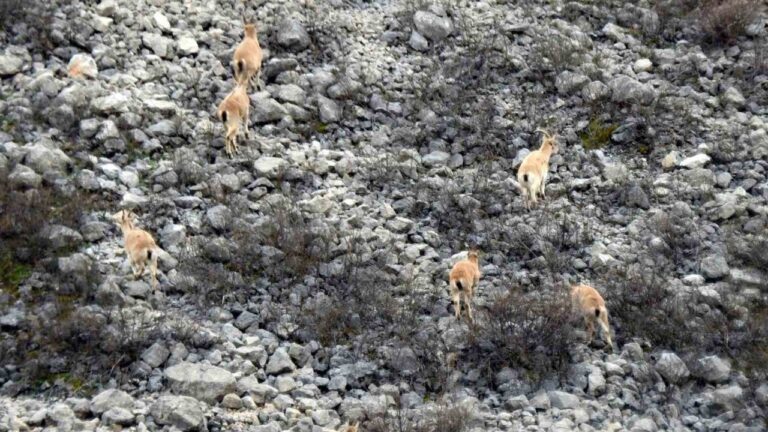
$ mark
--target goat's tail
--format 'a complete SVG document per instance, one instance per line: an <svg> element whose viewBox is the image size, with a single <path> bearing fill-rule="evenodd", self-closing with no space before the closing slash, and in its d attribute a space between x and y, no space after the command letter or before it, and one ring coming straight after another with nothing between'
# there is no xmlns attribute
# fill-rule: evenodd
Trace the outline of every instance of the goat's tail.
<svg viewBox="0 0 768 432"><path fill-rule="evenodd" d="M523 175L523 179L524 183L528 183L529 181L529 175L528 173L524 173Z"/></svg>
<svg viewBox="0 0 768 432"><path fill-rule="evenodd" d="M462 285L461 280L456 280L455 282L456 288L460 291L462 291L464 289Z"/></svg>
<svg viewBox="0 0 768 432"><path fill-rule="evenodd" d="M595 317L600 317L600 308L595 308Z"/></svg>
<svg viewBox="0 0 768 432"><path fill-rule="evenodd" d="M221 119L223 123L225 123L227 122L227 118L228 114L227 111L222 111L221 115Z"/></svg>
<svg viewBox="0 0 768 432"><path fill-rule="evenodd" d="M235 61L233 65L234 73L236 79L242 74L245 69L245 63L243 59L238 59L240 60Z"/></svg>

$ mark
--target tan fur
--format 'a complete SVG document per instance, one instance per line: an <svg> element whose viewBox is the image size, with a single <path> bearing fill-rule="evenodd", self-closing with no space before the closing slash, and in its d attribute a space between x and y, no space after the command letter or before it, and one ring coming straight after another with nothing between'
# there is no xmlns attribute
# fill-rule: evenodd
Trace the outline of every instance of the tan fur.
<svg viewBox="0 0 768 432"><path fill-rule="evenodd" d="M357 422L353 425L349 425L348 423L344 426L341 427L338 432L358 432L359 424L359 422Z"/></svg>
<svg viewBox="0 0 768 432"><path fill-rule="evenodd" d="M542 143L539 149L532 152L526 156L518 170L517 177L521 192L525 202L526 208L529 209L538 202L537 195L540 194L543 200L546 198L545 193L545 186L549 169L549 161L552 154L557 153L558 147L555 136L543 131Z"/></svg>
<svg viewBox="0 0 768 432"><path fill-rule="evenodd" d="M449 276L451 299L454 306L455 317L460 319L461 305L462 298L466 307L469 320L473 321L471 302L473 296L481 275L478 262L479 259L477 250L471 249L468 253L468 258L458 262L452 267Z"/></svg>
<svg viewBox="0 0 768 432"><path fill-rule="evenodd" d="M238 84L236 86L219 105L217 115L224 124L225 128L225 150L230 157L239 152L237 141L237 135L243 125L245 137L248 138L249 134L248 126L249 118L250 100L245 86Z"/></svg>
<svg viewBox="0 0 768 432"><path fill-rule="evenodd" d="M134 276L137 279L142 276L147 262L150 263L151 280L153 289L157 288L157 268L158 248L153 237L148 232L134 227L135 214L127 210L122 210L112 215L112 218L120 227L124 237L124 246L126 254L129 257Z"/></svg>
<svg viewBox="0 0 768 432"><path fill-rule="evenodd" d="M255 79L257 88L261 88L261 83L260 79L263 54L258 40L258 36L256 28L254 24L245 24L244 29L244 38L237 47L233 56L232 65L236 81L241 84L246 85L251 84Z"/></svg>
<svg viewBox="0 0 768 432"><path fill-rule="evenodd" d="M608 319L608 312L605 305L604 299L596 289L588 285L580 284L573 287L571 293L571 297L574 310L583 317L588 335L587 345L592 342L595 329L594 323L597 321L607 342L611 347L613 346L610 331Z"/></svg>

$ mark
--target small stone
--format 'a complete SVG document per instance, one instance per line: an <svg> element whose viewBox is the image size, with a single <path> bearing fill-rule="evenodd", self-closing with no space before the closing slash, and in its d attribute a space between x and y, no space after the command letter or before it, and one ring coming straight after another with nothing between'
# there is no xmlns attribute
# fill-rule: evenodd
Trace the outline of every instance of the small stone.
<svg viewBox="0 0 768 432"><path fill-rule="evenodd" d="M679 164L682 159L680 153L676 151L672 151L665 156L662 160L661 164L663 168L667 170L671 169L675 167Z"/></svg>
<svg viewBox="0 0 768 432"><path fill-rule="evenodd" d="M115 425L126 426L130 425L134 423L135 419L134 415L128 410L124 408L118 407L114 407L103 413L102 417L102 421L107 425Z"/></svg>
<svg viewBox="0 0 768 432"><path fill-rule="evenodd" d="M414 30L411 33L408 43L412 48L418 51L426 51L429 47L429 43L427 39L418 32Z"/></svg>
<svg viewBox="0 0 768 432"><path fill-rule="evenodd" d="M718 383L727 381L730 375L731 369L729 364L718 356L709 356L700 358L696 362L696 366L694 370L696 376L710 383Z"/></svg>
<svg viewBox="0 0 768 432"><path fill-rule="evenodd" d="M288 162L284 159L275 157L263 156L254 161L254 169L258 175L269 178L275 178L285 170L288 166Z"/></svg>
<svg viewBox="0 0 768 432"><path fill-rule="evenodd" d="M293 19L288 19L281 23L278 28L277 43L284 47L299 51L306 49L312 43L309 35L301 22Z"/></svg>
<svg viewBox="0 0 768 432"><path fill-rule="evenodd" d="M529 405L529 401L525 395L518 395L520 396L515 396L508 399L505 403L506 408L512 411L525 408Z"/></svg>
<svg viewBox="0 0 768 432"><path fill-rule="evenodd" d="M333 123L338 122L341 118L341 110L337 103L333 100L329 98L319 95L318 98L318 106L320 121L324 123Z"/></svg>
<svg viewBox="0 0 768 432"><path fill-rule="evenodd" d="M171 25L167 17L158 11L153 16L153 21L156 27L164 31L171 31Z"/></svg>
<svg viewBox="0 0 768 432"><path fill-rule="evenodd" d="M222 405L226 408L233 409L241 409L243 405L241 398L236 394L230 393L225 395L222 401Z"/></svg>
<svg viewBox="0 0 768 432"><path fill-rule="evenodd" d="M449 18L439 16L431 12L425 11L417 11L413 17L414 24L419 33L423 35L430 40L435 41L441 41L453 32L453 26Z"/></svg>
<svg viewBox="0 0 768 432"><path fill-rule="evenodd" d="M218 398L222 397L226 394L234 391L236 387L236 381L234 375L227 370L214 366L195 363L183 362L166 369L165 374L170 389L175 392L191 396L203 401L211 403L215 403Z"/></svg>
<svg viewBox="0 0 768 432"><path fill-rule="evenodd" d="M156 342L148 348L141 354L141 359L149 365L154 368L161 366L168 358L170 356L170 352L165 346L165 345L159 342Z"/></svg>
<svg viewBox="0 0 768 432"><path fill-rule="evenodd" d="M70 60L67 67L68 74L72 78L80 78L82 77L95 79L98 75L98 68L94 59L89 54L75 54Z"/></svg>
<svg viewBox="0 0 768 432"><path fill-rule="evenodd" d="M703 274L707 280L717 280L729 275L730 271L728 263L723 255L711 255L704 258L701 263L701 269Z"/></svg>
<svg viewBox="0 0 768 432"><path fill-rule="evenodd" d="M183 396L165 395L158 398L158 400L151 406L150 411L156 423L162 425L171 425L183 431L198 430L205 423L204 407L206 405L191 397Z"/></svg>
<svg viewBox="0 0 768 432"><path fill-rule="evenodd" d="M576 408L579 404L579 398L572 394L566 392L560 391L551 391L547 393L552 407L562 409L567 409Z"/></svg>
<svg viewBox="0 0 768 432"><path fill-rule="evenodd" d="M17 74L21 71L25 62L22 58L9 54L0 54L0 76L8 76Z"/></svg>
<svg viewBox="0 0 768 432"><path fill-rule="evenodd" d="M711 157L705 154L697 154L697 155L686 158L682 160L679 164L679 166L690 169L697 168L702 168L711 161Z"/></svg>
<svg viewBox="0 0 768 432"><path fill-rule="evenodd" d="M735 410L741 406L743 402L743 389L738 385L734 384L727 387L715 390L712 395L712 402L715 407L723 411Z"/></svg>
<svg viewBox="0 0 768 432"><path fill-rule="evenodd" d="M425 166L429 167L433 167L444 166L449 161L451 155L447 152L436 150L426 155L422 158L422 162Z"/></svg>
<svg viewBox="0 0 768 432"><path fill-rule="evenodd" d="M746 103L746 99L736 87L729 87L724 93L722 97L727 104L732 105L738 108L743 107Z"/></svg>
<svg viewBox="0 0 768 432"><path fill-rule="evenodd" d="M271 375L275 375L296 370L296 367L285 348L280 347L272 354L266 367L266 372Z"/></svg>
<svg viewBox="0 0 768 432"><path fill-rule="evenodd" d="M648 72L652 69L653 65L651 60L646 58L641 58L643 59L639 59L634 63L633 68L636 73L643 72Z"/></svg>
<svg viewBox="0 0 768 432"><path fill-rule="evenodd" d="M180 55L187 56L199 53L199 48L198 44L194 38L185 36L179 38L177 42L177 47Z"/></svg>
<svg viewBox="0 0 768 432"><path fill-rule="evenodd" d="M669 352L664 352L660 354L655 366L656 371L670 383L675 384L681 383L689 377L690 373L686 365L675 353Z"/></svg>
<svg viewBox="0 0 768 432"><path fill-rule="evenodd" d="M95 414L99 415L114 407L118 407L126 409L132 409L135 400L127 393L123 391L114 389L110 389L104 391L93 397L90 406L90 410Z"/></svg>

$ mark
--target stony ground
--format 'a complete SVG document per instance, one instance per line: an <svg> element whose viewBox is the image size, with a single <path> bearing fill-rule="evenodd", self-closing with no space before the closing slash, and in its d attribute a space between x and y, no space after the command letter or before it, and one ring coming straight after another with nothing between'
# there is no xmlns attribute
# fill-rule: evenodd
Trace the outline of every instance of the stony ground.
<svg viewBox="0 0 768 432"><path fill-rule="evenodd" d="M735 39L720 44L701 40L688 20L676 28L648 2L348 1L77 1L53 3L45 21L19 20L5 25L0 56L0 163L10 190L57 190L82 211L74 222L46 224L43 233L55 249L54 258L36 266L12 287L3 282L0 430L156 430L331 431L348 421L362 420L361 430L765 431L768 388L764 366L750 364L739 352L768 341L765 322L768 203L768 69L764 14ZM510 358L484 366L468 352L484 345L468 341L476 330L452 318L445 277L452 261L471 244L483 249L483 279L475 302L482 326L494 318L484 313L513 284L526 302L564 294L568 283L593 282L608 298L617 345L615 352L580 343L580 331L568 340L566 364L532 379L531 367ZM224 152L223 129L212 114L233 84L228 60L241 36L243 16L257 23L264 53L264 90L251 94L252 137L231 160ZM157 294L145 280L133 281L109 213L129 207L163 248ZM558 132L562 149L552 157L547 201L529 213L525 210L515 183L515 168L539 139L538 126ZM655 336L655 306L634 321L622 302L647 275L661 287L656 296L682 302L690 316L680 331L695 334L685 344ZM62 327L75 322L69 351L42 344L12 345ZM386 325L400 321L416 326L401 336ZM71 59L82 66L81 78L67 76ZM425 365L429 356L439 358L436 372Z"/></svg>

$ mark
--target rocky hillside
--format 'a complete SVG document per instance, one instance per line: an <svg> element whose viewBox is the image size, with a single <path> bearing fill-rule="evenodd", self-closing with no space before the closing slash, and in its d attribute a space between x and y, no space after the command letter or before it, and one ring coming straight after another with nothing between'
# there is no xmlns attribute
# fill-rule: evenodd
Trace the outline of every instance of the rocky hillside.
<svg viewBox="0 0 768 432"><path fill-rule="evenodd" d="M768 405L768 43L763 2L757 0L653 1L351 0L299 1L128 0L27 2L0 0L0 361L0 431L184 430L321 432L360 420L360 431L765 431ZM245 19L256 23L264 52L263 90L251 93L251 136L233 159L224 153L224 129L213 113L234 84L229 63ZM112 213L130 208L162 248L158 291L152 291L147 276L134 281ZM518 164L542 139L537 127L558 133L560 149L551 159L546 201L526 211L515 179ZM482 278L474 300L476 323L454 319L448 294L447 271L469 246L480 247ZM606 298L615 348L596 340L587 347L582 322L570 309L568 287L578 281L593 284Z"/></svg>

